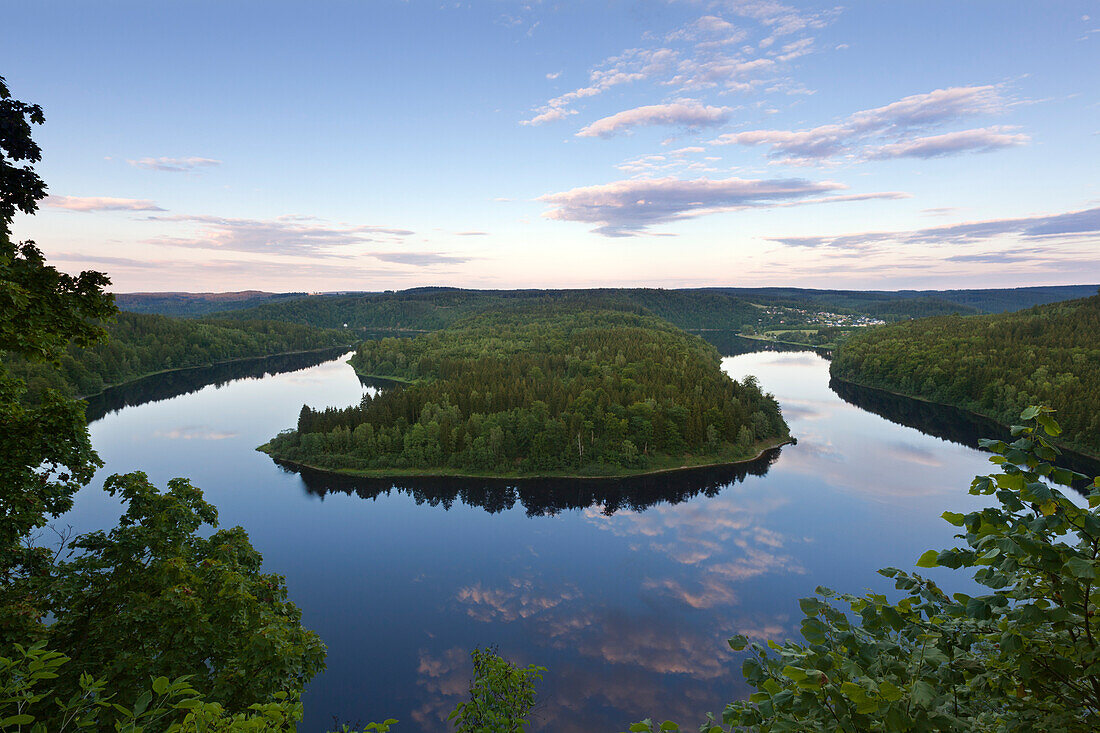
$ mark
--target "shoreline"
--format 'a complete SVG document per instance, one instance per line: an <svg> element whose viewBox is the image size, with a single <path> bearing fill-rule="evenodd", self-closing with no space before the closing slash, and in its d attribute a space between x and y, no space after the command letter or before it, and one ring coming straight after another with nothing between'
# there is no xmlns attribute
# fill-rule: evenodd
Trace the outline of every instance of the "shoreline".
<svg viewBox="0 0 1100 733"><path fill-rule="evenodd" d="M411 385L416 383L412 380L409 380L391 376L385 376L373 374L369 374L361 371L348 359L345 363L351 367L358 378L377 381L388 382L398 385Z"/></svg>
<svg viewBox="0 0 1100 733"><path fill-rule="evenodd" d="M862 389L873 390L938 407L955 409L975 417L985 419L995 424L1007 432L1011 430L1011 426L1002 422L1000 418L980 412L964 406L941 402L923 397L908 394L877 386L864 384L835 375L830 368L830 378L839 382ZM1062 452L1071 454L1092 461L1100 461L1100 454L1093 454L1081 449L1062 445L1055 443Z"/></svg>
<svg viewBox="0 0 1100 733"><path fill-rule="evenodd" d="M757 461L768 452L797 442L795 438L789 436L782 439L774 439L757 444L758 449L754 455L741 459L691 464L646 470L636 470L614 474L594 475L559 473L509 474L479 474L445 470L433 472L415 469L368 469L364 470L323 468L314 465L275 456L267 452L267 442L255 449L281 464L333 475L357 478L390 479L402 478L411 479L450 478L455 479L526 480L563 479L576 480L615 480L688 471L699 469L732 466Z"/></svg>
<svg viewBox="0 0 1100 733"><path fill-rule="evenodd" d="M354 346L337 346L321 347L323 348L278 352L269 354L250 356L245 356L213 362L172 368L145 373L120 382L104 385L99 391L76 396L72 399L85 400L102 395L109 390L126 386L150 377L186 371L222 366L238 362L286 356L311 354L342 349L353 350Z"/></svg>
<svg viewBox="0 0 1100 733"><path fill-rule="evenodd" d="M817 345L800 342L788 341L753 335L748 335L741 333L736 333L738 337L762 343L780 344L799 347L819 353L823 355L829 355L840 346L837 345Z"/></svg>

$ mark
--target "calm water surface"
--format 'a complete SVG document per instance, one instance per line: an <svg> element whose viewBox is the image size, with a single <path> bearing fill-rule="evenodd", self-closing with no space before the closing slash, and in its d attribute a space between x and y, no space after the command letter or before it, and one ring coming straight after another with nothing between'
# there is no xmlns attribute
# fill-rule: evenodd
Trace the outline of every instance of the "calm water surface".
<svg viewBox="0 0 1100 733"><path fill-rule="evenodd" d="M841 399L829 387L828 362L812 352L757 352L725 358L724 369L737 379L752 373L777 397L798 442L746 468L627 483L595 485L564 481L525 485L413 482L396 488L377 482L339 482L284 470L253 448L294 424L301 404L343 406L357 401L365 388L341 359L285 373L166 391L154 401L109 412L91 425L92 439L107 466L62 521L81 531L115 525L120 505L99 490L107 473L143 470L161 487L172 477L189 476L219 508L222 526L245 526L270 571L283 574L306 623L329 644L328 669L307 689L305 731L320 731L333 722L399 718L398 731L445 730L444 716L465 694L470 672L468 649L493 644L512 660L549 667L540 692L539 729L558 731L619 731L641 717L673 718L691 725L745 692L738 658L724 641L737 632L758 640L798 635L798 600L820 585L857 592L891 587L873 571L884 566L910 567L924 549L949 545L953 529L938 517L943 510L967 511L979 501L967 494L969 480L989 466L978 451L891 422ZM964 587L949 574L937 576L950 590Z"/></svg>

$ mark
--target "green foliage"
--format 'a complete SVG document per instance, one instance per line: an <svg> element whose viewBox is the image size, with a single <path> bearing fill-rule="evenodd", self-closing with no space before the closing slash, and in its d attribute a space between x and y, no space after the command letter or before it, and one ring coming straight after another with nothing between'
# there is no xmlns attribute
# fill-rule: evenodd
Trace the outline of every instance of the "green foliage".
<svg viewBox="0 0 1100 733"><path fill-rule="evenodd" d="M656 315L684 328L712 328L735 331L744 323L757 323L762 312L747 301L726 293L703 290L690 291L639 289L480 291L446 288L417 288L398 292L368 293L351 296L316 296L217 314L222 318L245 319L272 319L332 328L341 327L345 322L352 327L433 331L450 327L483 312L544 307L568 307L578 309L615 309Z"/></svg>
<svg viewBox="0 0 1100 733"><path fill-rule="evenodd" d="M108 478L107 491L121 494L128 506L119 526L109 533L96 532L77 539L67 560L36 544L34 530L71 507L73 493L88 482L99 462L89 443L82 405L55 388L42 387L32 407L23 381L9 373L8 364L64 363L68 357L106 335L101 323L115 314L105 275L90 271L74 277L50 268L33 244L12 244L9 226L16 210L32 214L46 189L30 165L16 166L17 161L38 162L41 153L30 137L31 125L44 121L40 107L12 101L0 78L0 351L7 352L0 373L0 651L15 656L0 657L0 729L37 731L86 729L207 731L290 730L301 716L298 693L323 664L324 648L316 635L301 628L299 610L288 601L281 577L260 573L261 559L239 527L199 537L200 526L216 523L216 512L186 480L174 479L166 493L157 492L141 473ZM195 696L195 689L216 697L216 703ZM121 696L118 700L105 692L109 686ZM120 326L141 322L128 318Z"/></svg>
<svg viewBox="0 0 1100 733"><path fill-rule="evenodd" d="M103 274L89 271L73 277L48 266L32 242L16 244L10 238L10 224L15 212L34 213L46 187L30 165L39 161L42 153L31 137L31 126L45 121L41 107L12 100L4 79L0 77L0 351L14 353L20 358L40 362L53 361L68 342L86 346L103 336L103 329L93 321L113 315L112 297L101 289L109 282ZM71 497L100 464L88 440L81 406L52 391L44 391L35 407L25 406L25 385L0 364L0 636L24 628L38 616L38 598L13 593L7 580L37 574L49 560L49 553L25 546L22 538L71 506Z"/></svg>
<svg viewBox="0 0 1100 733"><path fill-rule="evenodd" d="M184 479L171 480L167 492L160 492L140 473L109 477L105 487L108 493L121 495L128 506L117 527L109 533L95 532L79 537L74 547L78 554L72 561L58 563L50 579L48 608L57 620L42 631L50 646L104 677L114 689L139 689L147 678L188 676L191 684L235 713L278 692L298 690L323 667L324 647L317 635L300 627L300 611L289 601L282 577L261 572L261 556L253 549L241 527L217 531L205 538L196 533L204 525L217 526L217 510L202 499L202 492ZM61 676L58 685L75 687L78 679Z"/></svg>
<svg viewBox="0 0 1100 733"><path fill-rule="evenodd" d="M1047 404L1055 408L1070 437L1061 441L1063 446L1100 456L1100 295L1004 315L936 318L900 323L854 335L835 354L830 372L839 379L969 409L1009 425L1028 404Z"/></svg>
<svg viewBox="0 0 1100 733"><path fill-rule="evenodd" d="M187 676L171 680L164 676L154 678L131 700L111 691L106 680L82 674L77 688L67 697L58 696L54 683L71 661L67 656L47 650L41 642L28 648L15 644L12 657L0 657L0 730L36 733L110 729L126 733L291 733L302 718L302 704L294 694L276 693L271 702L250 705L246 711L231 713L193 688ZM390 720L365 726L361 732L386 733L397 720ZM341 733L353 733L345 726Z"/></svg>
<svg viewBox="0 0 1100 733"><path fill-rule="evenodd" d="M854 291L787 288L624 289L483 291L448 288L418 288L394 292L312 296L267 295L268 302L244 309L236 302L217 315L222 318L279 320L332 328L348 324L353 327L387 330L440 330L483 311L551 305L592 309L609 308L649 313L665 319L682 328L728 331L792 328L808 321L807 314L820 311L875 317L890 321L941 315L1008 311L1089 295L1096 286L1059 286L1006 289L933 291ZM170 314L195 313L193 304L179 302L179 297L145 294L128 297L122 308ZM774 306L783 310L768 314L756 305Z"/></svg>
<svg viewBox="0 0 1100 733"><path fill-rule="evenodd" d="M265 448L275 457L328 468L360 470L394 469L509 474L540 474L569 471L595 474L679 464L687 454L717 462L749 457L758 442L787 436L787 427L772 396L763 394L754 380L736 383L721 371L719 354L710 345L654 317L619 311L586 311L563 307L541 306L483 314L442 331L410 339L386 339L363 343L351 362L360 373L407 382L407 386L387 390L350 408L316 411L304 406L295 431L278 435Z"/></svg>
<svg viewBox="0 0 1100 733"><path fill-rule="evenodd" d="M989 592L972 597L961 593L948 596L932 580L891 568L879 572L893 580L902 597L894 603L883 594L849 595L818 587L817 597L801 599L803 642L753 644L743 667L745 678L756 690L748 700L728 704L719 721L711 717L703 731L1080 731L1100 730L1100 650L1096 614L1100 601L1100 477L1091 483L1086 507L1064 495L1057 487L1081 486L1088 478L1056 466L1057 451L1050 439L1061 432L1049 408L1029 407L1021 416L1030 424L1013 427L1014 442L984 441L1000 471L974 479L970 493L997 498L998 505L965 514L944 512L945 520L963 529L964 546L922 554L917 566L974 569L974 579ZM729 641L736 651L749 645L741 635ZM648 722L630 730L658 730Z"/></svg>
<svg viewBox="0 0 1100 733"><path fill-rule="evenodd" d="M521 733L527 729L529 715L536 702L535 684L542 679L545 668L533 665L521 668L504 659L491 649L475 649L471 654L474 671L470 686L470 700L458 704L448 717L454 724L456 733Z"/></svg>
<svg viewBox="0 0 1100 733"><path fill-rule="evenodd" d="M302 298L307 296L305 292L271 293L259 291L239 291L241 292L213 293L163 292L147 293L115 293L116 305L124 312L156 314L180 317L202 317L215 312L254 307L258 305Z"/></svg>
<svg viewBox="0 0 1100 733"><path fill-rule="evenodd" d="M354 339L347 331L325 330L295 324L258 321L197 321L121 312L115 321L107 325L107 340L85 348L73 343L59 353L55 364L51 365L8 355L3 359L9 370L29 386L32 398L48 389L54 389L69 397L93 395L106 387L165 370L207 365L229 360L319 349L350 344Z"/></svg>

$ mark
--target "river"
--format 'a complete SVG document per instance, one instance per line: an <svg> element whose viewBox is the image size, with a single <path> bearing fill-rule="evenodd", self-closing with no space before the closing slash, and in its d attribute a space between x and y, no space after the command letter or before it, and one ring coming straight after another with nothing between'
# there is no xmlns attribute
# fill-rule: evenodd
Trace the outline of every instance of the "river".
<svg viewBox="0 0 1100 733"><path fill-rule="evenodd" d="M470 648L493 645L514 662L547 666L536 712L537 730L618 732L642 717L672 718L692 727L746 690L726 639L737 632L758 640L796 636L800 617L797 601L819 585L855 592L892 587L874 570L887 566L910 567L924 549L949 546L955 529L939 518L943 510L969 511L982 501L966 494L971 477L991 468L979 451L894 422L846 401L830 388L827 360L809 351L762 351L726 357L722 367L736 379L752 373L778 400L798 442L742 467L612 483L557 480L525 484L444 481L354 482L287 471L253 448L295 423L301 404L342 406L358 401L365 388L342 359L275 364L273 375L261 368L164 384L146 383L141 398L117 394L100 403L90 434L106 466L59 523L83 531L115 525L119 503L99 490L107 474L143 469L160 487L177 475L189 477L219 509L222 526L245 526L268 571L282 573L308 627L318 631L328 645L328 668L306 690L304 731L321 731L334 723L399 718L398 732L445 730L445 714L467 694ZM969 582L946 571L930 572L950 590L968 589ZM924 429L937 433L935 416L924 416Z"/></svg>

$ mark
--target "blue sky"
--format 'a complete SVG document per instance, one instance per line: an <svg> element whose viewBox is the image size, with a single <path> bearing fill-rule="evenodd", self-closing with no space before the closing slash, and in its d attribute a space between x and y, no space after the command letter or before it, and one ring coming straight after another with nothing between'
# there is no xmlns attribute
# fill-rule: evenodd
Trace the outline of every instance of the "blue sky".
<svg viewBox="0 0 1100 733"><path fill-rule="evenodd" d="M119 290L372 290L418 286L521 287L764 285L863 288L985 287L1100 282L1100 2L864 1L842 5L765 0L427 3L417 2L6 2L1 3L0 70L17 98L42 104L48 120L38 133L50 196L36 216L17 219L16 236L35 240L63 269L105 269Z"/></svg>

